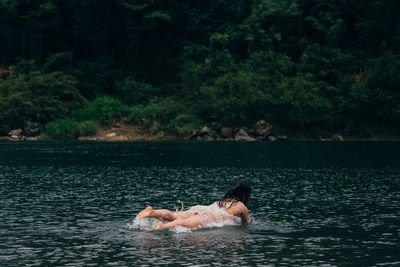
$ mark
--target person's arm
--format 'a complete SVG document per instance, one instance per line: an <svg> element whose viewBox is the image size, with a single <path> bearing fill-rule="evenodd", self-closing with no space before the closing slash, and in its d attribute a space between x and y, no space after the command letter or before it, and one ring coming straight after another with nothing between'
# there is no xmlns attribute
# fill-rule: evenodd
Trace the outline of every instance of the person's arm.
<svg viewBox="0 0 400 267"><path fill-rule="evenodd" d="M242 210L240 215L243 221L243 222L248 223L250 222L250 215L248 210L246 206L242 203L241 202L242 206Z"/></svg>
<svg viewBox="0 0 400 267"><path fill-rule="evenodd" d="M239 216L242 218L243 222L247 222L246 223L250 222L250 216L249 212L247 208L242 202L239 202L234 205L234 206L229 208L228 213L235 216Z"/></svg>

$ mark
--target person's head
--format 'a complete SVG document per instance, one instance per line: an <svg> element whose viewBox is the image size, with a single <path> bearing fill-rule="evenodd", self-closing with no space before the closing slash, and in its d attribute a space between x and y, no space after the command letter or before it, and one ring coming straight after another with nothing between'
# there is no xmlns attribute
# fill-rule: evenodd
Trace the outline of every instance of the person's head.
<svg viewBox="0 0 400 267"><path fill-rule="evenodd" d="M219 202L220 206L224 205L222 203L224 202L231 201L235 202L239 201L243 203L245 205L247 205L248 201L249 201L251 192L251 188L247 185L243 184L238 184L227 191L226 193Z"/></svg>

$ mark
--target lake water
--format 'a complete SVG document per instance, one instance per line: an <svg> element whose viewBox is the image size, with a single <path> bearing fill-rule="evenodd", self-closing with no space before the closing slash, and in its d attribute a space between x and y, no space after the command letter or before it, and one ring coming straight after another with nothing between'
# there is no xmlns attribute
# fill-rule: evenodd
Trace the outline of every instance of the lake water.
<svg viewBox="0 0 400 267"><path fill-rule="evenodd" d="M400 266L400 143L372 142L302 142L248 143L153 142L149 143L0 143L0 266L264 266ZM216 200L236 181L247 181L254 189L249 205L254 221L249 226L240 225L190 231L173 231L147 232L131 226L137 212L149 204L157 208L175 209L200 204L209 204Z"/></svg>

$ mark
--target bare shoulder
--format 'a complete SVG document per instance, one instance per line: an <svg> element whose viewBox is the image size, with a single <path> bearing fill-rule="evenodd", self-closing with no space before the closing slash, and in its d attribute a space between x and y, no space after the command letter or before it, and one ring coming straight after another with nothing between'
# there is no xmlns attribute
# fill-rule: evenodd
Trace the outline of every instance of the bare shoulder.
<svg viewBox="0 0 400 267"><path fill-rule="evenodd" d="M227 211L229 214L237 216L242 214L244 213L248 213L248 209L247 208L241 201L237 202L228 209Z"/></svg>
<svg viewBox="0 0 400 267"><path fill-rule="evenodd" d="M238 201L235 206L239 207L238 208L247 210L247 207L240 201Z"/></svg>
<svg viewBox="0 0 400 267"><path fill-rule="evenodd" d="M243 222L247 223L250 221L250 217L249 212L246 206L241 202L238 202L233 205L227 210L227 213L231 215L241 217Z"/></svg>

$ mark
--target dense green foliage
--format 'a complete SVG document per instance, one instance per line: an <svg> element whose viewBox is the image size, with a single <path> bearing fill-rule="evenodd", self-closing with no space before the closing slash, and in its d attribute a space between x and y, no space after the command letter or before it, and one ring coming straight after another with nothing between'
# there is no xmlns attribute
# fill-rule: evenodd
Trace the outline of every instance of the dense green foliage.
<svg viewBox="0 0 400 267"><path fill-rule="evenodd" d="M200 124L197 118L190 114L190 109L185 108L182 104L171 98L164 98L158 99L156 98L142 106L136 106L132 108L128 118L129 121L137 125L140 125L142 129L153 134L164 130L179 135L188 135L191 131L200 127Z"/></svg>
<svg viewBox="0 0 400 267"><path fill-rule="evenodd" d="M76 81L74 77L58 72L54 72L49 74L45 74L40 72L32 72L26 75L20 74L0 81L0 122L3 132L12 128L23 127L26 121L32 121L44 124L59 118L70 116L74 110L79 109L83 104L85 100L81 95L76 87Z"/></svg>
<svg viewBox="0 0 400 267"><path fill-rule="evenodd" d="M86 105L83 109L76 113L74 117L80 120L89 120L96 121L102 125L107 125L120 120L122 117L128 113L128 107L126 106L118 100L107 96L102 96L104 97L99 97L94 100Z"/></svg>
<svg viewBox="0 0 400 267"><path fill-rule="evenodd" d="M87 136L96 134L97 129L100 125L95 121L84 121L80 122L70 119L58 119L46 125L45 131L45 135L51 139L62 140L72 140L77 138L80 136Z"/></svg>
<svg viewBox="0 0 400 267"><path fill-rule="evenodd" d="M60 119L49 123L46 127L45 132L47 136L53 139L60 140L70 140L78 138L80 133L79 128L79 124L76 122L70 119Z"/></svg>
<svg viewBox="0 0 400 267"><path fill-rule="evenodd" d="M183 135L202 125L250 126L260 119L269 121L280 131L307 134L339 133L360 135L369 134L399 134L400 120L400 2L392 0L217 0L211 1L173 0L105 0L101 1L41 0L2 0L0 6L0 132L21 126L28 120L44 125L55 120L46 129L49 136L66 139L58 134L63 129L73 129L65 135L69 138L93 132L96 125L105 125L124 119L150 132L165 131ZM84 121L91 121L86 126L82 126Z"/></svg>

